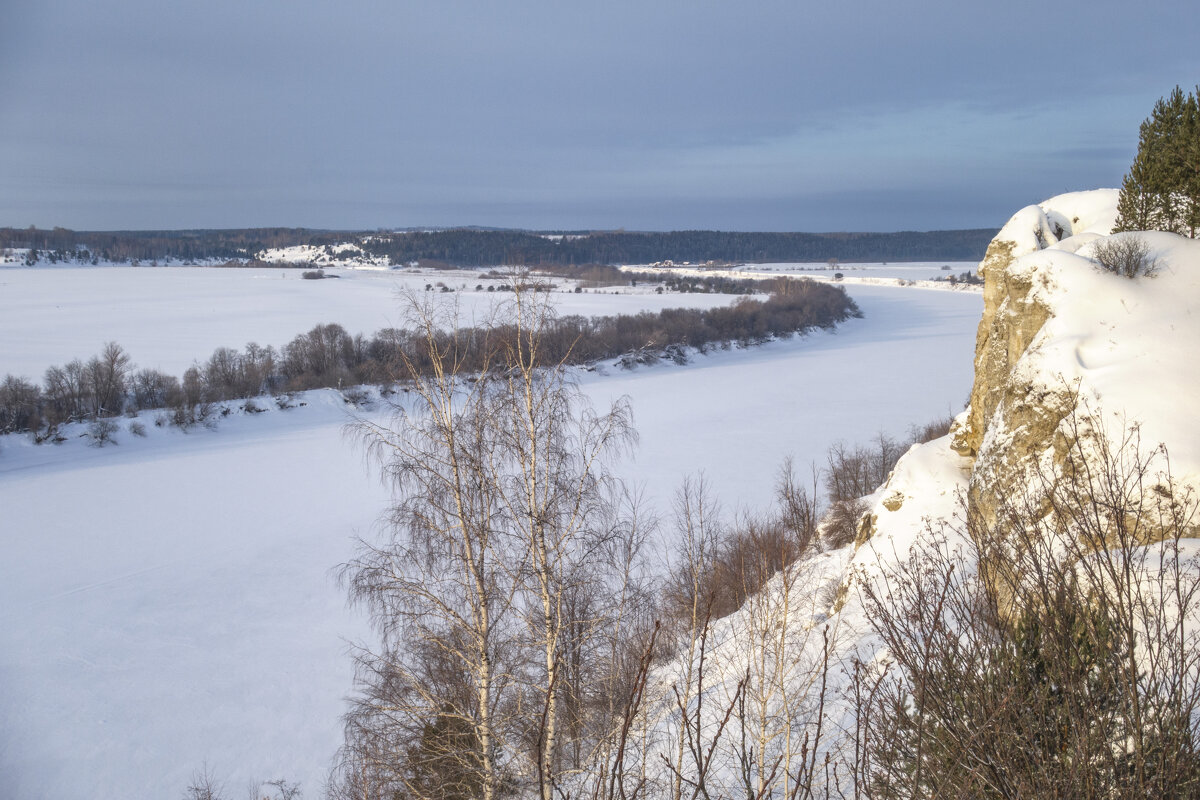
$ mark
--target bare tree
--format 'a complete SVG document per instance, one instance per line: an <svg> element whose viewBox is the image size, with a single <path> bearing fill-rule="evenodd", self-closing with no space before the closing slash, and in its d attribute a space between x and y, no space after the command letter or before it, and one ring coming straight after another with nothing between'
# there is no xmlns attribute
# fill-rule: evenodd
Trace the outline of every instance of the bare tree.
<svg viewBox="0 0 1200 800"><path fill-rule="evenodd" d="M185 800L224 800L224 787L205 764L201 769L194 771L190 782L184 793Z"/></svg>
<svg viewBox="0 0 1200 800"><path fill-rule="evenodd" d="M343 570L352 597L366 605L384 641L379 653L363 649L358 656L360 695L348 719L341 783L426 796L421 764L438 766L444 787L453 773L462 791L492 799L529 780L544 800L553 799L565 762L560 751L566 698L578 699L587 668L604 650L602 638L623 615L600 600L626 565L609 555L637 548L637 526L614 524L607 460L634 439L627 404L618 403L600 415L586 406L563 362L545 364L540 339L553 317L546 293L523 292L518 284L514 302L483 325L461 326L455 309L410 297L411 324L423 341L419 354L399 353L405 392L389 428L362 419L354 428L383 466L397 496L383 541L363 544L358 558Z"/></svg>
<svg viewBox="0 0 1200 800"><path fill-rule="evenodd" d="M608 589L593 580L605 565L596 558L611 530L605 518L611 481L607 460L635 440L628 403L620 400L602 414L593 412L570 382L570 373L562 361L544 367L542 336L551 329L552 315L548 292L524 291L518 283L514 296L511 337L506 337L501 355L504 370L487 408L499 446L491 450L487 477L496 488L513 540L520 543L518 580L523 601L520 606L527 628L541 652L541 663L535 671L534 690L542 706L535 747L541 800L553 800L559 772L560 702L567 687L564 672L568 664L566 644L572 639L577 655L594 633L599 618L580 610L575 601L595 595L594 589Z"/></svg>
<svg viewBox="0 0 1200 800"><path fill-rule="evenodd" d="M110 342L105 345L100 355L91 359L84 368L84 377L90 391L92 406L89 410L93 416L113 416L122 412L127 390L127 379L132 367L131 358L117 342Z"/></svg>

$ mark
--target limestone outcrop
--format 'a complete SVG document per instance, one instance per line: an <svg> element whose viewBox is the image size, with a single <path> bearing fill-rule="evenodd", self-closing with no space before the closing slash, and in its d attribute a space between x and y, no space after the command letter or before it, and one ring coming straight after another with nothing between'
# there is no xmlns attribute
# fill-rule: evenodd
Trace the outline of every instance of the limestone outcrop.
<svg viewBox="0 0 1200 800"><path fill-rule="evenodd" d="M1186 488L1200 486L1200 439L1192 422L1200 411L1195 346L1200 340L1200 326L1194 312L1200 307L1200 243L1165 233L1117 234L1143 237L1160 265L1159 275L1132 280L1100 269L1095 257L1096 241L1108 235L1115 217L1117 193L1111 189L1063 195L1019 211L994 239L979 269L985 281L985 306L977 335L974 382L968 409L956 420L950 447L970 461L966 509L980 530L1003 530L1003 510L1035 500L1079 465L1067 461L1085 452L1115 452L1118 448L1164 446L1170 453L1170 476L1150 476L1161 493L1165 481Z"/></svg>

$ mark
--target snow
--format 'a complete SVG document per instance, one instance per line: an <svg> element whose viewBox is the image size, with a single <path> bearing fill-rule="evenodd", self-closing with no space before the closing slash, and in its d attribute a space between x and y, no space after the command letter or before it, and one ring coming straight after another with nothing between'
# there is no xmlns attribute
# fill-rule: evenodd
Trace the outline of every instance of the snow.
<svg viewBox="0 0 1200 800"><path fill-rule="evenodd" d="M1014 383L1032 385L1034 397L1073 387L1085 401L1084 413L1098 415L1101 428L1117 447L1129 425L1137 425L1143 454L1163 442L1170 453L1171 478L1193 496L1200 487L1200 435L1194 422L1200 413L1200 374L1195 367L1200 321L1200 242L1165 233L1115 234L1142 237L1161 266L1157 275L1134 280L1102 271L1094 258L1098 240L1109 235L1115 216L1116 191L1102 190L1060 196L1017 212L997 237L1014 243L1017 260L1006 269L1032 286L1031 299L1050 309L1050 317L1014 369ZM909 449L885 483L868 498L872 535L858 548L822 553L789 569L790 579L808 591L803 600L789 602L779 575L735 614L714 624L710 639L709 682L718 716L748 668L755 685L768 687L767 718L782 718L813 680L827 632L835 663L826 710L832 730L853 730L843 669L852 657L876 665L888 660L886 649L872 632L858 587L866 583L885 588L915 550L942 539L948 552L960 553L958 580L969 580L974 569L974 549L966 538L964 504L973 462L952 451L950 436ZM772 651L746 652L757 630L782 614L788 620L785 664L790 671L757 681L755 658L773 659ZM688 670L687 654L654 672L662 702L655 730L669 741L678 728L670 706L670 686ZM1160 594L1153 584L1162 578L1157 545L1132 553L1136 579L1152 598ZM1200 569L1200 541L1186 540L1179 546L1185 572ZM830 585L840 586L846 603L839 609L824 607ZM984 442L984 450L997 445L998 415ZM735 768L735 754L727 752L716 773ZM1004 486L993 489L1020 494L1026 487ZM1168 600L1162 610L1177 613Z"/></svg>
<svg viewBox="0 0 1200 800"><path fill-rule="evenodd" d="M473 287L495 285L503 281L481 277L482 272L329 270L337 279L303 280L298 271L260 268L129 267L17 267L0 269L0 377L7 373L39 381L47 367L93 356L108 340L120 343L138 365L179 375L195 360L206 360L217 347L241 348L249 342L279 347L318 324L337 322L351 333L369 334L400 323L398 293L407 290L422 292L427 284L446 283L468 314L485 309L498 298L495 292L476 292ZM710 308L731 303L736 296L707 294L659 295L646 288L616 287L579 293L563 291L555 296L560 313L591 315L656 311L668 307ZM568 282L555 280L565 291L574 287Z"/></svg>
<svg viewBox="0 0 1200 800"><path fill-rule="evenodd" d="M360 620L346 611L329 569L349 557L351 536L368 533L387 496L341 436L342 402L292 417L282 412L225 422L219 435L154 431L145 441L119 433L120 445L102 450L64 444L56 463L13 469L10 452L0 453L4 559L0 595L0 716L5 720L0 765L3 796L15 798L178 797L194 770L205 764L233 777L238 793L246 780L298 776L315 796L328 755L339 744L337 722L352 675L343 640L365 630Z"/></svg>
<svg viewBox="0 0 1200 800"><path fill-rule="evenodd" d="M1017 379L1056 390L1074 386L1086 403L1105 410L1109 436L1119 438L1129 426L1138 425L1144 447L1166 443L1175 479L1200 488L1200 432L1193 422L1200 414L1200 372L1195 367L1200 330L1200 242L1164 232L1124 233L1103 237L1090 227L1053 246L1024 255L1009 268L1010 273L1022 275L1032 283L1031 297L1052 309L1052 314L1014 370ZM1141 237L1160 267L1155 275L1131 279L1101 270L1094 258L1100 239ZM1101 227L1110 224L1112 215L1094 211ZM1054 209L1058 197L1043 204ZM1073 200L1086 193L1065 196Z"/></svg>
<svg viewBox="0 0 1200 800"><path fill-rule="evenodd" d="M234 412L213 430L160 428L145 413L146 438L132 436L123 418L117 445L96 450L77 437L55 448L10 435L0 441L0 719L0 784L12 798L169 797L180 795L192 771L206 764L236 795L248 780L298 779L308 797L317 796L340 732L341 699L352 689L345 640L366 635L364 620L346 607L332 570L353 555L352 537L371 533L388 497L342 429L348 409L335 391L302 394L303 408L250 415ZM597 404L628 393L642 444L623 474L643 484L660 510L683 476L703 469L728 508L769 503L775 471L787 454L806 466L838 438L857 442L959 409L968 390L980 295L882 287L851 288L866 317L827 331L747 350L717 351L681 367L667 364L582 375L582 386ZM91 353L102 339L118 339L142 362L173 369L221 344L281 341L319 321L338 321L352 330L380 328L394 312L391 284L381 273L360 272L337 281L302 281L265 270L63 269L44 271L0 270L0 370L37 375L48 364ZM728 298L703 295L563 294L564 313L603 313ZM52 297L71 309L51 314ZM31 311L12 295L42 303Z"/></svg>
<svg viewBox="0 0 1200 800"><path fill-rule="evenodd" d="M1079 242L1110 233L1115 224L1117 214L1116 207L1119 191L1115 189L1098 189L1058 195L1039 204L1027 206L1015 213L995 237L995 241L1009 241L1015 243L1014 256L1023 256L1048 246L1055 246L1071 237L1080 237ZM1071 249L1069 244L1059 249Z"/></svg>
<svg viewBox="0 0 1200 800"><path fill-rule="evenodd" d="M334 390L299 395L303 407L251 415L235 410L213 430L160 428L144 413L147 437L132 436L123 418L116 446L92 449L77 434L61 446L35 446L24 437L0 437L0 784L13 798L178 797L194 770L206 764L234 793L249 780L287 777L316 797L340 733L338 718L352 679L345 641L368 635L361 615L346 608L333 571L353 554L353 536L369 536L386 506L388 493L343 432L349 409ZM760 509L770 502L775 471L788 455L803 469L837 439L858 442L959 410L968 392L980 294L909 286L928 265L836 266L865 316L829 332L693 357L689 363L580 372L581 387L598 406L627 394L642 441L635 456L618 467L662 511L682 477L702 470L727 509ZM1157 276L1132 280L1100 271L1093 256L1115 220L1115 189L1065 194L1018 211L999 235L1015 244L1011 269L1053 313L1017 365L1016 379L1053 389L1075 385L1116 435L1136 423L1144 446L1166 442L1175 479L1200 489L1200 373L1194 367L1200 324L1200 243L1169 234L1141 234L1162 266ZM115 338L142 364L176 372L219 345L280 344L321 321L368 332L396 323L395 289L445 281L459 289L488 281L475 275L345 270L338 281L304 281L278 270L0 268L0 371L37 377L49 365L88 355ZM839 656L883 657L855 591L836 614L824 601L851 573L866 581L884 577L933 534L961 543L961 505L971 466L945 438L910 449L870 501L875 531L864 547L826 552L793 568L790 578L807 591L787 609L792 686L808 680L827 625ZM750 661L744 641L786 596L778 575L758 597L713 628L713 691L729 691ZM559 294L561 313L618 313L730 302L728 295L656 295L640 286L615 293ZM821 265L747 265L734 275L762 277L835 271ZM473 314L496 296L470 291L452 294ZM678 662L655 672L660 689L672 681ZM662 726L672 725L670 704L659 706Z"/></svg>
<svg viewBox="0 0 1200 800"><path fill-rule="evenodd" d="M789 276L801 276L817 281L849 286L858 285L908 286L947 291L981 291L982 286L965 284L951 284L945 279L966 272L975 272L977 262L942 261L938 262L855 262L835 264L799 262L795 263L746 264L733 267L691 267L652 265L623 265L622 270L634 272L668 273L682 276L715 277L763 280Z"/></svg>
<svg viewBox="0 0 1200 800"><path fill-rule="evenodd" d="M659 365L584 382L598 404L627 393L632 398L640 442L633 470L655 496L669 498L682 476L702 470L728 507L762 508L771 501L774 472L785 456L794 456L797 469L806 472L812 460L821 460L833 441L865 442L881 431L898 438L911 426L959 412L969 390L974 333L982 304L979 295L877 287L856 287L850 292L864 313L864 319L845 322L833 333L822 333L742 351L720 351L694 359L688 366Z"/></svg>
<svg viewBox="0 0 1200 800"><path fill-rule="evenodd" d="M370 256L360 246L350 243L342 243L328 247L309 245L299 245L281 248L270 248L256 253L256 259L269 263L300 265L312 264L321 267L339 267L351 269L364 269L385 270L390 269L388 256Z"/></svg>

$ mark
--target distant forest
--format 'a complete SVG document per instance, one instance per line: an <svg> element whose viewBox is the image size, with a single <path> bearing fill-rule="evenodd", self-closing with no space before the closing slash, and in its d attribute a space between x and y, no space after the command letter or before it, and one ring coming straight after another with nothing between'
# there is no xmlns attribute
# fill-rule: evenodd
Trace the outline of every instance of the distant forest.
<svg viewBox="0 0 1200 800"><path fill-rule="evenodd" d="M430 259L455 266L633 264L670 260L677 262L815 262L836 259L843 261L968 261L981 259L996 229L879 233L758 233L709 231L577 233L559 236L507 230L454 229L416 232L340 232L290 228L211 230L83 232L56 227L50 230L31 228L0 228L0 248L30 248L39 251L39 261L62 262L199 261L203 260L248 261L264 249L300 245L329 246L355 242L371 255L389 257L393 265Z"/></svg>

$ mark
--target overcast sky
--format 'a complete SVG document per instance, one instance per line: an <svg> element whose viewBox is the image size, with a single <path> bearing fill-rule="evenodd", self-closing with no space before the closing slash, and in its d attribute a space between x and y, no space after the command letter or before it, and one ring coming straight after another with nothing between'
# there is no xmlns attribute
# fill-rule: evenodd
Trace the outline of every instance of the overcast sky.
<svg viewBox="0 0 1200 800"><path fill-rule="evenodd" d="M893 0L704 2L513 0L506 2L312 0L8 0L0 27L0 225L108 229L287 226L361 229L469 224L544 229L882 230L999 227L1016 208L1064 191L1118 185L1136 149L1137 125L1172 87L1200 82L1200 51L1194 2L897 2Z"/></svg>

